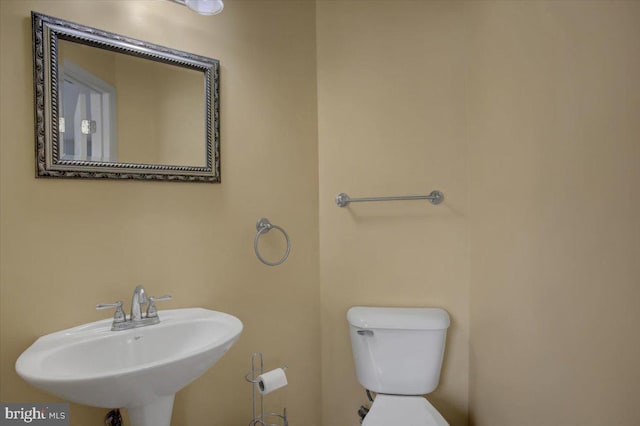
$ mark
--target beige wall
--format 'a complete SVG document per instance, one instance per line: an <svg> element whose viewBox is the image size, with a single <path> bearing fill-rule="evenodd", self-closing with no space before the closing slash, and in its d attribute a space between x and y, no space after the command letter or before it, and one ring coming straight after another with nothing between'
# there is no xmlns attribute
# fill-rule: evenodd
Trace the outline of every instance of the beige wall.
<svg viewBox="0 0 640 426"><path fill-rule="evenodd" d="M640 189L640 2L473 2L472 65L470 76L469 145L471 268L471 356L470 393L472 424L482 426L631 426L640 424L640 413L637 406L640 382Z"/></svg>
<svg viewBox="0 0 640 426"><path fill-rule="evenodd" d="M116 60L117 54L106 50L98 49L82 44L59 39L57 44L58 50L58 61L64 66L66 61L70 61L71 63L80 67L107 83L113 86L117 85L116 76L116 71L117 67Z"/></svg>
<svg viewBox="0 0 640 426"><path fill-rule="evenodd" d="M314 3L269 2L228 2L223 14L212 18L195 15L187 9L166 1L1 1L0 6L0 155L0 252L0 400L4 402L55 400L25 383L14 373L15 358L40 335L109 316L94 309L95 303L123 299L128 307L133 286L142 283L151 294L171 293L175 299L161 308L200 306L232 313L244 321L245 329L238 342L216 366L177 395L173 421L174 425L247 425L251 414L250 386L243 379L253 351L264 351L268 368L287 363L290 386L269 397L267 407L274 410L287 405L293 424L319 425L319 330L316 113ZM220 59L222 70L221 94L222 184L35 179L30 16L32 10L179 49ZM286 228L294 241L291 256L282 267L270 268L258 262L252 248L256 220L263 215ZM72 405L72 425L101 424L105 410ZM269 234L262 244L265 256L276 258L276 235Z"/></svg>
<svg viewBox="0 0 640 426"><path fill-rule="evenodd" d="M116 86L118 90L118 161L125 162L201 166L206 166L204 98L204 76L202 72L163 63L147 61L137 57L114 53L116 66Z"/></svg>
<svg viewBox="0 0 640 426"><path fill-rule="evenodd" d="M356 381L345 313L353 305L402 306L435 306L445 308L452 317L440 387L429 398L452 425L467 425L468 344L469 340L466 127L468 36L465 4L456 2L317 2L317 19L320 204L323 400L323 425L358 426L357 408L366 401L364 391ZM410 202L354 204L347 208L338 208L333 200L337 193L345 192L353 197L413 194L428 194L433 189L444 191L447 201L437 208L425 202Z"/></svg>
<svg viewBox="0 0 640 426"><path fill-rule="evenodd" d="M635 426L640 420L635 404L640 393L640 335L638 331L640 290L640 119L640 88L636 80L640 72L640 2L396 2L317 2L320 215L323 378L323 411L336 417L323 424L357 424L354 411L365 400L354 376L344 314L351 304L444 306L453 316L440 389L429 397L452 425ZM429 192L433 188L443 189L448 200L440 207L410 203L354 205L340 210L330 200L340 191L355 196ZM470 391L467 415L467 379Z"/></svg>

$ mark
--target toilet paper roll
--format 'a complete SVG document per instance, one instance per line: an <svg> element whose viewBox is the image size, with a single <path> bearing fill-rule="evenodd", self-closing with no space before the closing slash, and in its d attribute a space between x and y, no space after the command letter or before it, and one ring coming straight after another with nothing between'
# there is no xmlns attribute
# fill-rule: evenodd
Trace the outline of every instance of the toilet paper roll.
<svg viewBox="0 0 640 426"><path fill-rule="evenodd" d="M259 392L263 395L265 395L287 385L288 384L285 372L282 368L278 368L265 373L264 373L258 377L258 386Z"/></svg>

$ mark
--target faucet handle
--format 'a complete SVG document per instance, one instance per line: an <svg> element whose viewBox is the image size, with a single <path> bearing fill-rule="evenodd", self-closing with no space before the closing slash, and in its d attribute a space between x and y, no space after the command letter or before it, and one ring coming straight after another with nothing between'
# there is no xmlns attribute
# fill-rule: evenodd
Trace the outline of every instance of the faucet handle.
<svg viewBox="0 0 640 426"><path fill-rule="evenodd" d="M114 323L126 322L126 316L123 309L123 301L118 301L110 304L97 304L96 307L97 310L101 310L113 308L117 308L114 315Z"/></svg>
<svg viewBox="0 0 640 426"><path fill-rule="evenodd" d="M172 296L168 295L162 295L164 296L156 297L152 296L148 297L148 304L147 313L146 317L148 318L157 317L157 309L155 305L155 302L172 300Z"/></svg>

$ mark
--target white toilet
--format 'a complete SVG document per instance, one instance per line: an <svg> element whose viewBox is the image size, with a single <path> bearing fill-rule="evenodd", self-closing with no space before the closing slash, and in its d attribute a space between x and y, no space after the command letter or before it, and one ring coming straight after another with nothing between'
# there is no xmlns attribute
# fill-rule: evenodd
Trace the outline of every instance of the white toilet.
<svg viewBox="0 0 640 426"><path fill-rule="evenodd" d="M363 421L363 426L449 426L448 422L441 415L422 395L432 392L438 385L444 352L447 329L450 323L449 315L445 310L437 308L395 308L373 307L351 307L347 314L357 378L363 387L378 394Z"/></svg>

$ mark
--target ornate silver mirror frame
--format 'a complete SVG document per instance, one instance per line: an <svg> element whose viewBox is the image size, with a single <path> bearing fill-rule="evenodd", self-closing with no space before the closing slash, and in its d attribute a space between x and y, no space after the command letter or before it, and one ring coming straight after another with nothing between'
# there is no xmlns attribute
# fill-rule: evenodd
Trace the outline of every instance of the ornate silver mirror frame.
<svg viewBox="0 0 640 426"><path fill-rule="evenodd" d="M36 164L36 177L111 179L159 180L170 181L220 182L219 127L219 64L218 60L173 49L32 12L35 110ZM59 134L60 107L58 49L60 39L75 43L198 71L203 73L203 107L205 111L203 154L202 166L93 161L63 159L60 153Z"/></svg>

